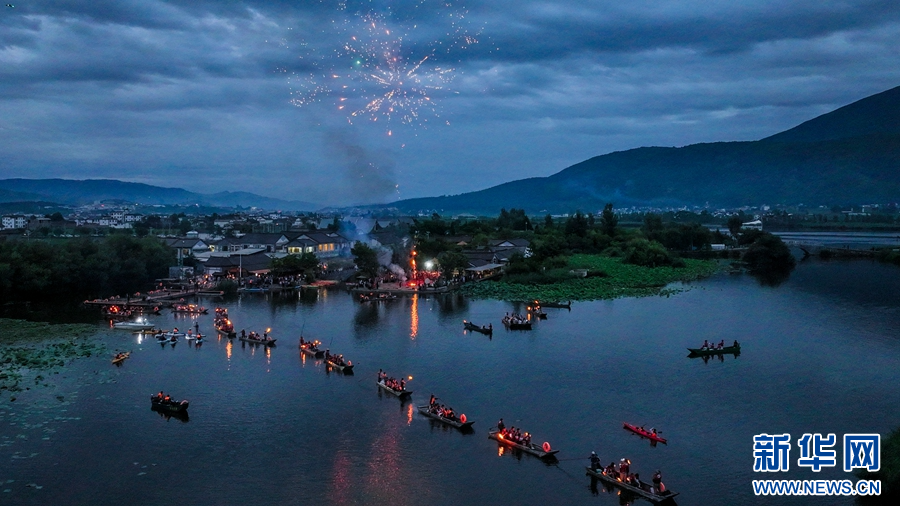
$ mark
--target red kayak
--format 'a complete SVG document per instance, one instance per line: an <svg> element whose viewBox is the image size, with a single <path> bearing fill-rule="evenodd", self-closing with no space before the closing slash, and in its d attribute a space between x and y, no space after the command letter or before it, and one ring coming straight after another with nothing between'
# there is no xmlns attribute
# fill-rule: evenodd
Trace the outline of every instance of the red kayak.
<svg viewBox="0 0 900 506"><path fill-rule="evenodd" d="M623 422L623 428L632 432L642 437L648 438L653 441L660 442L667 445L667 440L655 433L645 430L644 429L625 422Z"/></svg>

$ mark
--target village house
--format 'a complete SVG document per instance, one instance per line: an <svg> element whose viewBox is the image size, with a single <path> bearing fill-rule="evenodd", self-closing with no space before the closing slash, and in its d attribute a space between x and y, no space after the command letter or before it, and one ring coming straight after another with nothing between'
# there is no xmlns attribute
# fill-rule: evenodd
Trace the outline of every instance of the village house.
<svg viewBox="0 0 900 506"><path fill-rule="evenodd" d="M23 229L27 227L28 220L25 216L17 215L2 216L2 229Z"/></svg>
<svg viewBox="0 0 900 506"><path fill-rule="evenodd" d="M312 252L319 258L331 258L341 256L349 256L352 246L350 240L334 232L327 233L323 232L305 232L294 239L288 247L287 253L292 254L299 254L305 252Z"/></svg>
<svg viewBox="0 0 900 506"><path fill-rule="evenodd" d="M168 238L163 241L168 247L176 250L176 256L180 264L184 258L192 257L202 253L209 252L210 249L208 244L201 240L196 238Z"/></svg>

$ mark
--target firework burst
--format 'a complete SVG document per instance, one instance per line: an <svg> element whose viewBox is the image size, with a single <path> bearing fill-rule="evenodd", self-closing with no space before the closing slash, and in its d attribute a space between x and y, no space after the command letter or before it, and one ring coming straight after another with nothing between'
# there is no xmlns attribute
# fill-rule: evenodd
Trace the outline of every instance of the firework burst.
<svg viewBox="0 0 900 506"><path fill-rule="evenodd" d="M291 74L292 104L303 107L319 102L331 105L351 123L360 120L383 123L389 135L393 124L425 126L439 116L438 103L441 98L454 92L448 86L457 74L451 62L458 61L456 53L476 43L478 35L467 32L465 19L466 11L455 7L445 1L421 0L400 10L391 6L378 10L371 8L371 2L363 9L352 9L342 3L337 11L341 15L330 22L330 30L323 31L321 39L342 41L336 45L319 46L309 43L302 44L304 50L300 57L312 71Z"/></svg>

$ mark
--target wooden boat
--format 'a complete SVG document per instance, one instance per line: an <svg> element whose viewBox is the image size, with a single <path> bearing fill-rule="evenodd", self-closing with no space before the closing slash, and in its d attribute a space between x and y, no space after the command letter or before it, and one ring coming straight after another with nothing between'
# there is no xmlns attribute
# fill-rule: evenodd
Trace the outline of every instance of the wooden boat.
<svg viewBox="0 0 900 506"><path fill-rule="evenodd" d="M469 321L463 320L464 326L465 329L470 331L479 332L486 335L492 335L492 328L480 327Z"/></svg>
<svg viewBox="0 0 900 506"><path fill-rule="evenodd" d="M216 332L228 338L235 338L237 333L233 330L229 330L231 331L218 327L220 326L216 326Z"/></svg>
<svg viewBox="0 0 900 506"><path fill-rule="evenodd" d="M245 287L239 289L239 292L246 293L265 293L269 290L267 288L257 287Z"/></svg>
<svg viewBox="0 0 900 506"><path fill-rule="evenodd" d="M151 407L161 411L176 412L186 412L190 402L186 400L178 401L171 400L166 402L164 399L160 399L155 395L151 395Z"/></svg>
<svg viewBox="0 0 900 506"><path fill-rule="evenodd" d="M268 346L274 346L277 339L259 339L241 336L243 337L238 338L242 341L251 343L256 344L262 344Z"/></svg>
<svg viewBox="0 0 900 506"><path fill-rule="evenodd" d="M227 317L227 311L217 308L216 311L216 317L214 321L214 327L218 333L230 338L236 337L236 333L233 325Z"/></svg>
<svg viewBox="0 0 900 506"><path fill-rule="evenodd" d="M741 349L740 344L736 346L730 346L724 347L720 349L708 348L688 348L691 356L699 356L721 354L740 354Z"/></svg>
<svg viewBox="0 0 900 506"><path fill-rule="evenodd" d="M112 364L120 364L130 356L130 352L124 352L124 353L112 359Z"/></svg>
<svg viewBox="0 0 900 506"><path fill-rule="evenodd" d="M532 323L530 322L515 321L504 318L503 322L507 329L512 330L532 330Z"/></svg>
<svg viewBox="0 0 900 506"><path fill-rule="evenodd" d="M543 307L552 308L562 308L571 310L571 301L567 301L566 303L556 302L540 302L539 305Z"/></svg>
<svg viewBox="0 0 900 506"><path fill-rule="evenodd" d="M646 483L642 483L642 487L638 487L624 482L618 478L607 474L601 469L595 470L586 466L586 474L599 479L622 489L633 493L645 498L652 502L657 503L673 498L679 494L667 490L662 493L656 493L652 490L652 486Z"/></svg>
<svg viewBox="0 0 900 506"><path fill-rule="evenodd" d="M642 437L649 439L653 441L660 442L667 445L667 439L663 438L657 434L652 432L628 423L623 421L623 428L632 432Z"/></svg>
<svg viewBox="0 0 900 506"><path fill-rule="evenodd" d="M315 358L320 358L324 357L325 352L317 347L321 342L317 341L307 341L299 345L299 348L302 353L306 354Z"/></svg>
<svg viewBox="0 0 900 506"><path fill-rule="evenodd" d="M325 363L332 367L341 371L345 373L352 373L354 365L347 362L340 361L339 363L333 355L325 359Z"/></svg>
<svg viewBox="0 0 900 506"><path fill-rule="evenodd" d="M428 405L417 406L418 412L425 416L462 430L466 430L470 429L474 423L474 421L466 419L465 414L463 414L457 419L450 419L431 412Z"/></svg>
<svg viewBox="0 0 900 506"><path fill-rule="evenodd" d="M137 330L148 330L153 328L154 324L148 322L142 319L132 321L120 322L113 323L113 327L116 329Z"/></svg>
<svg viewBox="0 0 900 506"><path fill-rule="evenodd" d="M194 304L183 305L179 304L174 304L172 310L173 313L198 314L206 314L209 312L206 308L194 305Z"/></svg>
<svg viewBox="0 0 900 506"><path fill-rule="evenodd" d="M382 381L377 381L378 386L389 393L402 399L404 398L408 398L413 392L409 390L395 390L387 385Z"/></svg>
<svg viewBox="0 0 900 506"><path fill-rule="evenodd" d="M488 438L496 440L500 444L520 450L545 460L554 460L559 450L551 450L547 451L544 446L535 446L534 444L526 445L518 443L504 437L500 432L495 430L496 431L489 431ZM550 448L549 444L545 442L546 448Z"/></svg>

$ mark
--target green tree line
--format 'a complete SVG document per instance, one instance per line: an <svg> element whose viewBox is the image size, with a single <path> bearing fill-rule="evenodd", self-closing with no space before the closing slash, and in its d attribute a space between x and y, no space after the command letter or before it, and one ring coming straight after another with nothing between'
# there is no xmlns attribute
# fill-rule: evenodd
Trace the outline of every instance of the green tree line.
<svg viewBox="0 0 900 506"><path fill-rule="evenodd" d="M0 301L13 301L45 299L76 301L146 291L154 280L168 276L168 266L174 265L175 253L155 238L138 238L122 235L113 235L102 239L80 238L62 241L30 240L15 239L0 242Z"/></svg>

